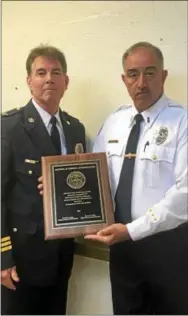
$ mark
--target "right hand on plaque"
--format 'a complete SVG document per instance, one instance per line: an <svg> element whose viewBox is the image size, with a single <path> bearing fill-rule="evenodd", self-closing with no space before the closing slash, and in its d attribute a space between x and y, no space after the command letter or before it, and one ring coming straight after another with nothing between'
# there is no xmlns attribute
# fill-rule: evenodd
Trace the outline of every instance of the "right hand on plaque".
<svg viewBox="0 0 188 316"><path fill-rule="evenodd" d="M39 183L37 187L38 187L40 195L43 195L43 180L42 176L38 178L38 181Z"/></svg>
<svg viewBox="0 0 188 316"><path fill-rule="evenodd" d="M119 242L125 241L130 239L130 236L126 225L119 223L115 223L99 231L95 234L88 234L84 236L84 239L88 239L101 242L108 245L109 246Z"/></svg>

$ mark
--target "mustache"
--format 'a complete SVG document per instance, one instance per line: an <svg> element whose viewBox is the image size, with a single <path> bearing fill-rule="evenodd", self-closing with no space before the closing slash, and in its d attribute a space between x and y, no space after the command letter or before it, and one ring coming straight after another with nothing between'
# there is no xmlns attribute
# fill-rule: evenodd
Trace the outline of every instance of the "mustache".
<svg viewBox="0 0 188 316"><path fill-rule="evenodd" d="M149 90L144 88L139 90L136 92L136 95L144 94L148 94L149 92Z"/></svg>

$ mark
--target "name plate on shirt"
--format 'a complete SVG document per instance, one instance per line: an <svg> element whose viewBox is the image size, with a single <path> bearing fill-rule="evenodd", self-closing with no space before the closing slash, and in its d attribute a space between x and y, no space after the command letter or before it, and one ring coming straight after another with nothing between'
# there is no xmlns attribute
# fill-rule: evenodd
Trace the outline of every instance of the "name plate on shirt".
<svg viewBox="0 0 188 316"><path fill-rule="evenodd" d="M113 203L110 188L106 155L106 153L83 153L81 154L76 154L42 157L43 194L44 223L45 225L45 240L57 239L74 237L96 232L114 222L114 218Z"/></svg>

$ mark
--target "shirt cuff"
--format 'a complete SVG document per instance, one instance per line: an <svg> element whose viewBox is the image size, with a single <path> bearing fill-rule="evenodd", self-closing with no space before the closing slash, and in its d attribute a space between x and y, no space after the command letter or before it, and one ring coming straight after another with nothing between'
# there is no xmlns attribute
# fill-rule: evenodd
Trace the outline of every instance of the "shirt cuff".
<svg viewBox="0 0 188 316"><path fill-rule="evenodd" d="M126 225L130 236L133 241L135 241L146 237L152 234L151 226L151 222L149 218L147 216L143 216Z"/></svg>

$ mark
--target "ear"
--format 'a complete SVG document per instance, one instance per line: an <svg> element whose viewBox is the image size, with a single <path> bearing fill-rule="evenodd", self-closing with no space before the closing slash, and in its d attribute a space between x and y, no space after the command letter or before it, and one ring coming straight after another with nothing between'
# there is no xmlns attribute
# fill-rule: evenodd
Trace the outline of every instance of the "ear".
<svg viewBox="0 0 188 316"><path fill-rule="evenodd" d="M27 84L30 90L31 90L31 77L29 76L28 75L26 79L27 83Z"/></svg>
<svg viewBox="0 0 188 316"><path fill-rule="evenodd" d="M164 83L168 75L168 71L167 70L163 70L162 76L163 80L163 84Z"/></svg>
<svg viewBox="0 0 188 316"><path fill-rule="evenodd" d="M67 90L69 83L69 79L68 75L65 75L65 90Z"/></svg>
<svg viewBox="0 0 188 316"><path fill-rule="evenodd" d="M125 83L125 74L122 74L121 77L123 82Z"/></svg>
<svg viewBox="0 0 188 316"><path fill-rule="evenodd" d="M126 86L127 84L127 79L125 74L123 74L121 75L122 81L123 81Z"/></svg>

